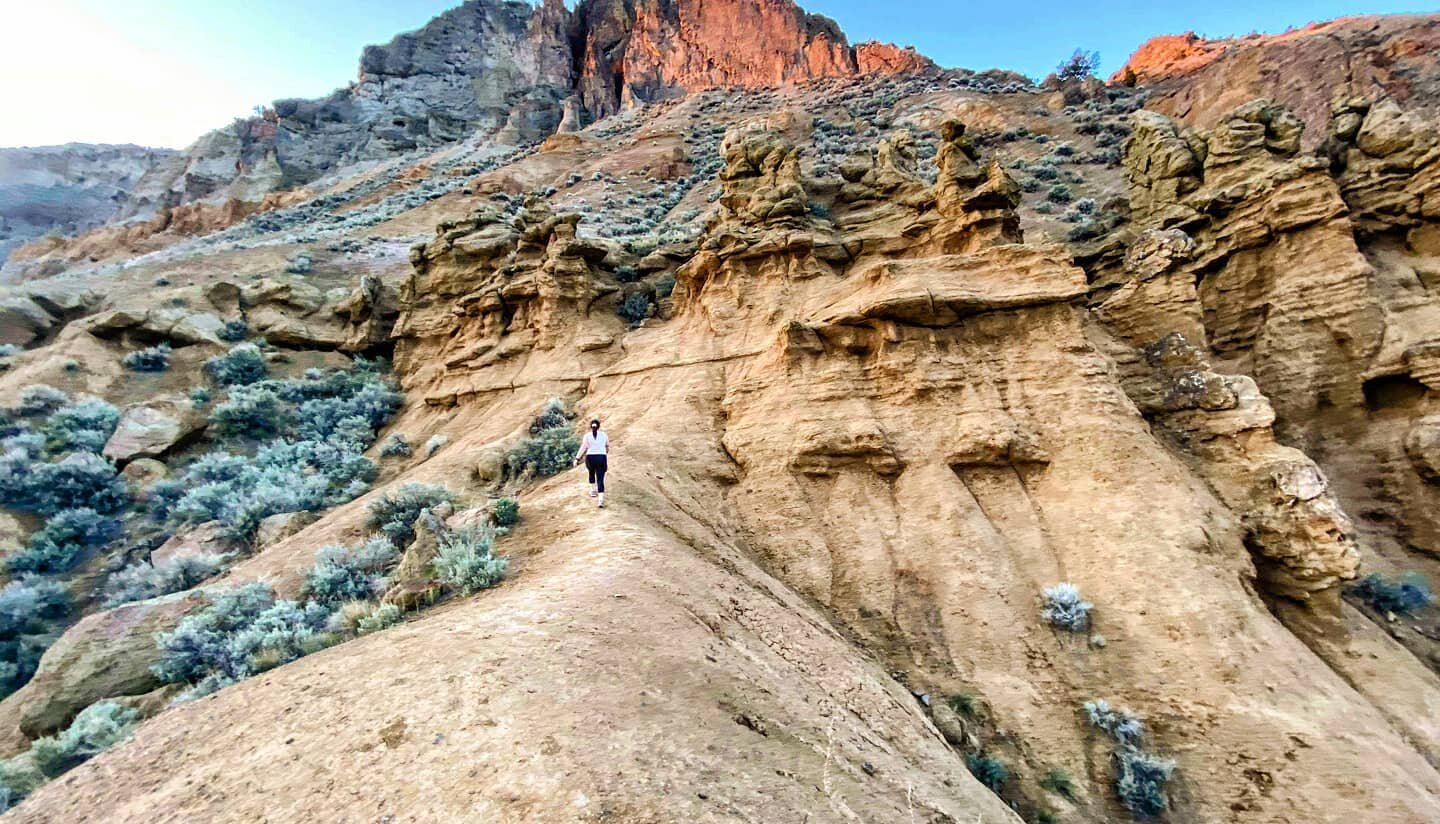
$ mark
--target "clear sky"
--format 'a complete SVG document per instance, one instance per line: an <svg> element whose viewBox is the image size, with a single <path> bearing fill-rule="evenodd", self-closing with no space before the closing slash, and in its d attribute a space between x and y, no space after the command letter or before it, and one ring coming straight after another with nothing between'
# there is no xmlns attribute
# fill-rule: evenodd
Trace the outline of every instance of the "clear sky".
<svg viewBox="0 0 1440 824"><path fill-rule="evenodd" d="M55 144L70 141L126 143L182 147L201 134L276 98L318 96L353 80L361 47L418 27L457 0L0 0L0 146ZM1100 51L1104 73L1118 68L1134 48L1151 35L1192 30L1211 37L1269 31L1350 14L1434 10L1434 2L1353 0L1208 0L1203 4L1126 0L995 2L836 0L801 0L806 9L836 18L853 42L874 38L914 46L943 65L980 69L998 66L1041 77L1076 48Z"/></svg>

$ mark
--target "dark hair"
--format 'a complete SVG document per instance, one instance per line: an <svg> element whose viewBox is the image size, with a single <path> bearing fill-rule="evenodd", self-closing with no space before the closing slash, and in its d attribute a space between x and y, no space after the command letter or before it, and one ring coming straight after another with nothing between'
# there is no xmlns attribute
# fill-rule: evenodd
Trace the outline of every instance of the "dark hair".
<svg viewBox="0 0 1440 824"><path fill-rule="evenodd" d="M599 427L600 423L599 419L592 419L589 424L593 427Z"/></svg>

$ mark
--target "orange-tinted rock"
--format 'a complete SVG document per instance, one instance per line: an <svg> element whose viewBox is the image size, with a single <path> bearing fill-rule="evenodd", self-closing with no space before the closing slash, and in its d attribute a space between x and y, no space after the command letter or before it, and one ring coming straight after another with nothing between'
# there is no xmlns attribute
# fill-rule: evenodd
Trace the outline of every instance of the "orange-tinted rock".
<svg viewBox="0 0 1440 824"><path fill-rule="evenodd" d="M1178 75L1188 74L1197 71L1220 57L1224 50L1224 41L1212 41L1201 38L1192 31L1177 35L1163 35L1149 39L1134 52L1125 65L1110 77L1111 82L1132 81L1141 84L1146 84Z"/></svg>
<svg viewBox="0 0 1440 824"><path fill-rule="evenodd" d="M203 235L222 230L258 213L294 204L311 197L314 193L304 189L266 193L259 202L229 199L218 202L198 201L160 209L150 219L122 224L107 225L74 237L44 237L12 251L10 262L23 272L32 270L37 274L47 274L45 265L88 260L95 261L153 251L185 237Z"/></svg>
<svg viewBox="0 0 1440 824"><path fill-rule="evenodd" d="M1291 108L1305 123L1311 147L1325 134L1333 95L1392 96L1410 108L1429 109L1440 98L1436 55L1440 53L1440 15L1394 15L1344 18L1274 35L1253 34L1238 38L1207 40L1190 33L1153 38L1142 45L1110 80L1156 86L1147 105L1192 126L1211 127L1219 115L1255 98L1264 97Z"/></svg>
<svg viewBox="0 0 1440 824"><path fill-rule="evenodd" d="M933 71L939 69L937 65L912 47L900 47L892 44L875 41L866 41L856 45L854 49L857 68L860 74L912 74Z"/></svg>
<svg viewBox="0 0 1440 824"><path fill-rule="evenodd" d="M935 64L914 50L869 41L851 48L834 20L805 12L789 0L745 0L660 2L649 0L630 7L616 2L583 3L577 10L584 35L577 86L585 108L596 117L611 114L630 103L662 100L705 88L728 86L757 87L876 72L896 74L934 70Z"/></svg>

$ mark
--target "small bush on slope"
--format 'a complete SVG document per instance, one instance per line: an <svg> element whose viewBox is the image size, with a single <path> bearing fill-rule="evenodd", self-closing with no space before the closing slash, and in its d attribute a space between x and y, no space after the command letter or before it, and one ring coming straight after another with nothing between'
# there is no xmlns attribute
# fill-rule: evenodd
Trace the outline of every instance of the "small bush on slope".
<svg viewBox="0 0 1440 824"><path fill-rule="evenodd" d="M570 429L572 416L558 399L552 399L531 425L530 435L514 447L506 457L507 472L511 477L522 478L551 476L568 469L581 442Z"/></svg>
<svg viewBox="0 0 1440 824"><path fill-rule="evenodd" d="M1114 752L1116 767L1115 790L1123 805L1133 813L1154 818L1164 812L1169 804L1164 788L1175 768L1175 761L1131 748Z"/></svg>
<svg viewBox="0 0 1440 824"><path fill-rule="evenodd" d="M529 434L533 436L552 429L568 427L573 416L568 412L563 401L557 398L551 398L542 409L541 413L532 420L529 429Z"/></svg>
<svg viewBox="0 0 1440 824"><path fill-rule="evenodd" d="M90 706L77 715L68 727L56 736L37 739L31 745L30 753L38 770L47 777L55 777L110 747L127 737L138 720L138 711L114 702L100 702Z"/></svg>
<svg viewBox="0 0 1440 824"><path fill-rule="evenodd" d="M68 570L85 549L104 545L118 537L122 531L121 523L116 519L103 516L91 508L76 508L59 511L29 537L26 548L5 558L6 568L12 573L38 572L51 574Z"/></svg>
<svg viewBox="0 0 1440 824"><path fill-rule="evenodd" d="M399 433L394 433L382 444L380 452L382 457L407 457L413 454L413 449L403 434Z"/></svg>
<svg viewBox="0 0 1440 824"><path fill-rule="evenodd" d="M172 349L168 343L163 342L155 346L129 353L122 360L122 365L128 370L140 372L162 372L169 369Z"/></svg>
<svg viewBox="0 0 1440 824"><path fill-rule="evenodd" d="M23 390L20 403L16 408L16 413L23 417L35 417L49 414L57 410L69 402L69 396L64 392L46 384L36 384L28 386Z"/></svg>
<svg viewBox="0 0 1440 824"><path fill-rule="evenodd" d="M247 336L249 331L247 322L242 319L233 319L226 322L217 335L221 340L232 343L242 341Z"/></svg>
<svg viewBox="0 0 1440 824"><path fill-rule="evenodd" d="M486 525L474 524L452 530L447 528L432 515L436 523L429 524L437 534L438 546L432 567L438 579L465 594L494 586L502 579L508 566L508 559L492 556L494 531Z"/></svg>
<svg viewBox="0 0 1440 824"><path fill-rule="evenodd" d="M1084 600L1078 587L1071 583L1060 583L1042 590L1041 617L1054 627L1072 632L1084 632L1089 627L1089 615L1094 605Z"/></svg>
<svg viewBox="0 0 1440 824"><path fill-rule="evenodd" d="M98 455L86 452L75 452L57 462L36 464L29 470L28 491L20 505L45 514L52 514L64 509L90 508L102 513L114 513L123 508L129 500L128 491L114 466Z"/></svg>
<svg viewBox="0 0 1440 824"><path fill-rule="evenodd" d="M115 430L120 417L118 409L105 401L92 397L84 397L62 407L51 414L46 422L43 430L46 452L53 455L77 451L99 453Z"/></svg>
<svg viewBox="0 0 1440 824"><path fill-rule="evenodd" d="M180 555L160 564L141 563L132 565L111 576L107 582L106 607L114 607L125 603L147 599L190 589L219 572L224 566L225 560L223 556L208 554Z"/></svg>
<svg viewBox="0 0 1440 824"><path fill-rule="evenodd" d="M651 301L648 295L638 292L626 298L617 310L617 315L631 325L636 325L649 316L651 308Z"/></svg>
<svg viewBox="0 0 1440 824"><path fill-rule="evenodd" d="M24 577L10 582L0 589L0 695L7 695L22 686L33 674L44 651L58 636L57 625L69 612L69 600L64 590L55 582L39 577Z"/></svg>
<svg viewBox="0 0 1440 824"><path fill-rule="evenodd" d="M36 739L27 752L0 763L0 812L12 808L46 781L80 764L128 737L138 722L138 711L114 702L105 701L94 704L81 711L64 731L55 736Z"/></svg>
<svg viewBox="0 0 1440 824"><path fill-rule="evenodd" d="M1125 807L1137 816L1152 817L1160 815L1169 805L1164 789L1175 768L1175 761L1141 750L1141 745L1144 735L1144 727L1139 718L1126 709L1114 710L1105 700L1094 700L1084 704L1084 711L1091 725L1108 734L1118 744L1111 754L1115 764L1115 789L1117 797Z"/></svg>
<svg viewBox="0 0 1440 824"><path fill-rule="evenodd" d="M265 378L267 369L264 357L258 346L252 343L240 343L230 349L226 354L213 357L207 360L204 365L204 370L217 385L224 387L252 384Z"/></svg>
<svg viewBox="0 0 1440 824"><path fill-rule="evenodd" d="M494 501L491 508L491 515L496 527L509 527L517 523L519 519L519 505L517 499L510 497L504 497Z"/></svg>
<svg viewBox="0 0 1440 824"><path fill-rule="evenodd" d="M1144 734L1143 722L1128 709L1114 709L1103 698L1084 703L1083 708L1091 725L1101 730L1123 745L1138 744Z"/></svg>
<svg viewBox="0 0 1440 824"><path fill-rule="evenodd" d="M1429 605L1435 600L1425 578L1412 572L1398 580L1389 580L1378 574L1370 574L1351 588L1351 592L1378 611L1406 615Z"/></svg>
<svg viewBox="0 0 1440 824"><path fill-rule="evenodd" d="M993 792L998 794L1003 788L1009 776L1008 770L1001 762L994 758L979 754L966 754L965 760L968 770L983 784Z"/></svg>
<svg viewBox="0 0 1440 824"><path fill-rule="evenodd" d="M33 503L31 499L33 470L43 448L43 437L33 432L23 431L0 440L0 496L8 506L15 508L29 508Z"/></svg>
<svg viewBox="0 0 1440 824"><path fill-rule="evenodd" d="M414 538L414 524L421 512L447 502L453 502L456 497L445 487L415 483L405 483L394 493L386 493L369 504L369 526L384 535L397 549L407 546Z"/></svg>
<svg viewBox="0 0 1440 824"><path fill-rule="evenodd" d="M1041 779L1039 783L1044 788L1073 801L1076 795L1073 780L1068 772L1059 768L1051 768Z"/></svg>
<svg viewBox="0 0 1440 824"><path fill-rule="evenodd" d="M384 587L384 573L399 560L396 548L385 536L377 536L354 548L336 545L322 547L316 554L317 562L307 574L304 590L305 597L323 604L334 605L347 601L369 599L380 594Z"/></svg>
<svg viewBox="0 0 1440 824"><path fill-rule="evenodd" d="M331 612L318 603L276 600L273 591L264 583L254 583L210 595L211 605L200 612L185 617L174 631L156 636L162 657L151 669L164 682L191 684L186 698L210 693L245 677L295 659L340 640L325 631Z"/></svg>
<svg viewBox="0 0 1440 824"><path fill-rule="evenodd" d="M356 623L356 630L358 634L367 634L385 629L401 622L401 609L393 604L384 604L377 607L367 615L360 617Z"/></svg>
<svg viewBox="0 0 1440 824"><path fill-rule="evenodd" d="M211 430L216 436L224 438L245 438L261 441L274 438L285 432L293 425L294 412L272 390L260 385L244 385L232 388L225 400L215 406L208 417Z"/></svg>

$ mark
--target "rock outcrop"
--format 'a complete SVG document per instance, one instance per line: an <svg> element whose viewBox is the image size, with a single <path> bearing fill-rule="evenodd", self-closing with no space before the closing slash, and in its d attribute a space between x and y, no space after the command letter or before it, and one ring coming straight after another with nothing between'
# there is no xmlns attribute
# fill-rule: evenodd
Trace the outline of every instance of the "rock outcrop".
<svg viewBox="0 0 1440 824"><path fill-rule="evenodd" d="M899 47L892 44L875 41L867 41L856 44L854 48L856 67L861 74L883 74L904 75L938 71L939 67L933 61L921 54L913 47Z"/></svg>
<svg viewBox="0 0 1440 824"><path fill-rule="evenodd" d="M674 98L690 91L720 86L768 86L893 68L895 74L933 66L919 57L907 61L898 54L881 56L879 49L868 45L866 67L860 70L856 54L834 20L804 12L789 0L727 0L719 2L640 0L631 4L601 0L581 4L576 10L583 34L577 64L581 67L577 80L581 101L593 116L607 116L630 104Z"/></svg>
<svg viewBox="0 0 1440 824"><path fill-rule="evenodd" d="M102 454L113 461L126 462L138 458L161 456L204 426L204 417L187 397L172 396L158 398L153 401L123 410L116 429L105 445Z"/></svg>
<svg viewBox="0 0 1440 824"><path fill-rule="evenodd" d="M116 217L123 202L141 178L174 155L174 150L112 145L67 144L62 146L0 149L0 264L14 248L46 235L73 235Z"/></svg>
<svg viewBox="0 0 1440 824"><path fill-rule="evenodd" d="M485 368L515 358L521 364L532 350L568 349L576 358L590 349L584 343L594 333L576 320L587 315L602 295L619 293L616 287L605 289L596 283L596 268L609 252L607 246L575 236L579 214L554 215L544 201L532 200L512 216L492 206L480 207L463 220L440 223L434 239L411 250L414 272L400 293L405 308L395 326L397 365L405 372L406 389L421 390L429 402L447 402L502 387L491 383L497 370ZM612 333L619 322L613 318L599 327Z"/></svg>
<svg viewBox="0 0 1440 824"><path fill-rule="evenodd" d="M1326 143L1334 161L1301 152L1300 121L1285 109L1261 100L1232 111L1213 130L1186 132L1159 114L1140 113L1126 153L1133 217L1148 229L1119 270L1100 273L1095 290L1097 314L1131 343L1142 348L1175 331L1225 365L1222 371L1251 375L1275 407L1280 438L1317 457L1332 477L1347 478L1339 493L1347 511L1371 513L1371 529L1399 530L1392 538L1435 554L1437 529L1432 516L1436 494L1407 458L1407 432L1428 414L1429 353L1435 348L1432 320L1440 308L1424 283L1436 221L1435 132L1388 103L1370 107L1346 99L1336 105L1336 133Z"/></svg>
<svg viewBox="0 0 1440 824"><path fill-rule="evenodd" d="M1345 18L1316 24L1274 35L1253 34L1238 38L1207 40L1190 33L1153 38L1140 47L1110 81L1145 84L1152 91L1147 107L1182 120L1188 125L1209 127L1220 115L1255 98L1268 98L1289 107L1307 126L1309 149L1324 138L1332 95L1392 97L1414 109L1436 114L1440 99L1440 81L1436 81L1436 55L1440 48L1440 19L1433 15L1393 15Z"/></svg>
<svg viewBox="0 0 1440 824"><path fill-rule="evenodd" d="M237 204L229 208L256 211L269 193L304 185L343 165L444 145L479 134L510 144L531 143L557 131L570 111L569 129L633 105L670 99L701 89L726 86L757 87L876 72L899 74L932 71L935 64L913 51L871 42L852 48L834 21L804 12L790 0L662 1L587 0L570 12L560 0L548 0L535 6L514 0L469 0L416 31L363 51L357 82L322 99L282 99L261 115L205 135L183 153L167 158L137 182L119 217L147 219L196 200Z"/></svg>

